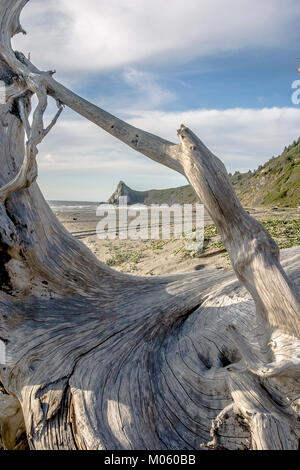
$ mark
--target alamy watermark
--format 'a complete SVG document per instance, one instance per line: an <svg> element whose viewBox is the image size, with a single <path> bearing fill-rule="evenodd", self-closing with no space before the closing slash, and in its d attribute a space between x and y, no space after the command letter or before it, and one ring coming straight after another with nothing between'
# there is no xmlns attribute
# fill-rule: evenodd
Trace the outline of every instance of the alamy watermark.
<svg viewBox="0 0 300 470"><path fill-rule="evenodd" d="M201 252L203 248L204 236L204 207L201 203L196 205L190 204L175 204L171 205L163 204L162 205L154 204L147 206L142 204L128 205L126 196L119 198L119 205L105 204L98 206L96 214L101 217L96 230L98 238L112 240L116 239L147 240L156 240L160 239L165 240L183 238L186 250Z"/></svg>
<svg viewBox="0 0 300 470"><path fill-rule="evenodd" d="M291 99L292 103L295 105L299 105L300 103L300 80L296 80L292 83L291 88L295 90L292 94Z"/></svg>
<svg viewBox="0 0 300 470"><path fill-rule="evenodd" d="M6 346L4 342L0 339L0 365L5 365L6 363Z"/></svg>
<svg viewBox="0 0 300 470"><path fill-rule="evenodd" d="M7 99L7 86L5 82L1 80L0 81L0 105L3 104L5 104Z"/></svg>

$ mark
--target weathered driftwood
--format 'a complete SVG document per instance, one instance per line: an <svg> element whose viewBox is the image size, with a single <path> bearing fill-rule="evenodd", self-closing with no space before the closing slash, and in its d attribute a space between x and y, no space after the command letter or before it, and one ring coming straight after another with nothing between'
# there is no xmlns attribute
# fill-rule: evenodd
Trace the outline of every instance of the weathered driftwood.
<svg viewBox="0 0 300 470"><path fill-rule="evenodd" d="M182 125L178 132L180 143L176 145L127 124L73 93L54 80L52 72L41 72L22 55L12 50L10 40L13 35L22 31L18 17L27 0L0 0L0 77L6 88L6 102L1 105L0 142L0 307L0 338L6 343L7 361L0 366L0 405L1 441L4 448L23 448L28 444L33 449L198 449L202 448L251 449L298 449L300 434L300 321L299 290L300 278L299 247L283 251L280 264L278 248L265 229L243 209L235 194L223 165L190 130ZM231 259L234 271L224 273L217 270L165 277L136 277L115 272L97 260L89 250L66 231L52 213L35 182L37 146L55 123L63 106L68 106L144 155L185 175L205 205L218 228ZM44 130L43 117L47 104L47 94L57 100L59 110L50 127ZM33 93L38 99L32 123L27 120Z"/></svg>

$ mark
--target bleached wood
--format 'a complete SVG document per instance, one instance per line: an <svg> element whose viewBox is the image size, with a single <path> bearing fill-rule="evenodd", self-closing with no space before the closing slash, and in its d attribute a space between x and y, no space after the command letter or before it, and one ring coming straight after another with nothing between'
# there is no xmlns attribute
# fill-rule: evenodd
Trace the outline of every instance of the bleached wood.
<svg viewBox="0 0 300 470"><path fill-rule="evenodd" d="M18 17L27 0L0 0L0 79L7 84L7 102L1 106L0 145L0 282L0 338L6 342L7 363L0 366L0 421L3 447L23 449L27 441L31 449L198 449L202 448L251 449L297 449L299 445L300 390L299 367L300 311L299 307L300 247L283 251L279 262L279 250L267 231L243 209L234 192L224 166L189 129L182 125L178 132L180 143L175 144L131 126L78 96L53 79L53 72L41 72L20 53L14 53L10 41L13 34L22 31ZM64 104L71 108L140 153L185 175L205 205L218 228L231 259L234 271L224 273L216 270L172 276L144 278L115 272L96 259L88 249L65 230L47 205L35 181L37 146L55 124ZM48 94L57 100L59 109L50 126L44 130L43 120ZM33 93L39 98L31 126L27 118Z"/></svg>

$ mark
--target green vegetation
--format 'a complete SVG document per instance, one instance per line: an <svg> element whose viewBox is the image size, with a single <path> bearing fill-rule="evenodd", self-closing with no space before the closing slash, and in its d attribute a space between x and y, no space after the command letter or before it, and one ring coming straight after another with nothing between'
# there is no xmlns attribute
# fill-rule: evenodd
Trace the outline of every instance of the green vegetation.
<svg viewBox="0 0 300 470"><path fill-rule="evenodd" d="M203 251L213 251L225 248L221 240L218 230L214 224L212 224L204 227L204 240Z"/></svg>
<svg viewBox="0 0 300 470"><path fill-rule="evenodd" d="M107 265L113 267L118 267L122 270L134 272L137 268L137 264L146 257L163 252L165 246L170 243L176 243L169 253L176 257L179 262L188 259L196 258L200 255L198 251L190 251L186 249L186 242L190 240L184 236L180 239L145 241L142 247L138 249L130 248L124 248L124 246L110 248L113 252L110 258L105 261ZM260 221L277 243L280 249L289 248L295 246L300 246L300 219L288 219L288 220L272 218ZM204 227L204 241L203 252L208 253L223 249L225 248L215 224L211 224ZM221 255L226 261L225 265L230 266L229 254L225 253Z"/></svg>
<svg viewBox="0 0 300 470"><path fill-rule="evenodd" d="M277 157L273 157L263 165L260 165L257 170L244 173L236 172L230 176L235 190L243 205L250 207L265 206L296 207L300 205L300 138L284 149L283 153ZM193 189L190 185L174 188L160 190L138 191L134 191L122 182L120 182L117 189L108 202L115 203L120 195L127 196L128 202L132 204L136 203L153 204L196 203L198 199Z"/></svg>
<svg viewBox="0 0 300 470"><path fill-rule="evenodd" d="M290 146L285 148L282 154L277 157L273 157L267 162L255 171L250 173L243 173L236 172L232 177L233 186L239 198L244 205L252 207L261 205L266 206L274 205L282 207L296 207L300 205L300 139L296 140Z"/></svg>
<svg viewBox="0 0 300 470"><path fill-rule="evenodd" d="M149 250L152 251L158 251L162 250L164 246L172 240L157 240L149 242L145 242L144 246L137 250L128 248L119 250L116 247L112 248L115 251L112 256L105 261L106 264L111 267L121 266L126 264L130 266L130 270L133 271L136 269L136 265L144 258L145 252Z"/></svg>
<svg viewBox="0 0 300 470"><path fill-rule="evenodd" d="M134 270L136 265L141 259L143 255L143 251L145 251L144 247L143 249L139 250L132 250L116 251L111 258L107 259L105 262L107 265L111 267L116 266L120 266L126 263L128 263L131 265L131 269Z"/></svg>
<svg viewBox="0 0 300 470"><path fill-rule="evenodd" d="M272 219L270 220L261 221L261 222L271 235L278 245L280 249L289 248L295 246L300 246L300 220L284 220ZM224 245L216 227L214 224L212 224L205 227L204 250L207 252L225 248Z"/></svg>
<svg viewBox="0 0 300 470"><path fill-rule="evenodd" d="M278 245L280 249L287 248L300 245L300 220L269 220L261 222L269 232L274 239Z"/></svg>
<svg viewBox="0 0 300 470"><path fill-rule="evenodd" d="M154 189L146 191L137 191L130 188L122 181L120 181L116 190L109 199L107 203L118 204L119 196L127 196L127 200L128 204L144 204L148 205L155 204L166 204L170 205L173 204L194 203L198 201L198 199L193 188L189 185L173 188L164 189L160 190Z"/></svg>
<svg viewBox="0 0 300 470"><path fill-rule="evenodd" d="M176 203L181 204L186 203L195 203L198 199L193 188L189 185L180 187L164 189L162 190L149 190L146 197L144 201L145 204L172 204Z"/></svg>
<svg viewBox="0 0 300 470"><path fill-rule="evenodd" d="M154 240L156 241L151 241L149 248L153 249L154 250L162 250L165 245L171 241L172 240Z"/></svg>

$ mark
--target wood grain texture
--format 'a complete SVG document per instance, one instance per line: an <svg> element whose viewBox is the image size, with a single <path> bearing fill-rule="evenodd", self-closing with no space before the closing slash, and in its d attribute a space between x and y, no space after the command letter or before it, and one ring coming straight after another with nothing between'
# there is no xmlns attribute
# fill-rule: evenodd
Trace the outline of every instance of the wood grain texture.
<svg viewBox="0 0 300 470"><path fill-rule="evenodd" d="M300 436L300 315L299 300L300 278L300 247L282 251L279 261L279 250L267 231L243 209L234 192L224 166L189 129L182 125L178 132L180 142L175 144L133 127L76 95L54 80L51 72L41 72L21 54L13 52L10 42L12 35L20 31L19 14L26 2L21 0L0 0L0 78L7 86L7 101L1 105L0 118L0 339L6 343L7 363L0 365L0 447L15 449L82 449L298 449ZM54 216L35 182L38 145L55 123L64 105L71 108L144 155L185 175L205 205L218 228L231 259L234 271L223 273L216 270L171 276L145 278L127 275L114 271L99 261L82 243L71 236ZM47 104L47 94L55 98L59 109L50 127L44 130L43 117ZM33 121L30 125L27 116L34 93L38 98Z"/></svg>

